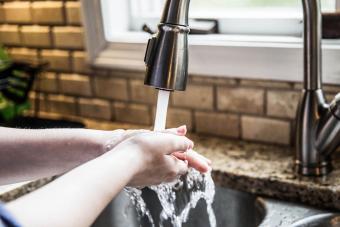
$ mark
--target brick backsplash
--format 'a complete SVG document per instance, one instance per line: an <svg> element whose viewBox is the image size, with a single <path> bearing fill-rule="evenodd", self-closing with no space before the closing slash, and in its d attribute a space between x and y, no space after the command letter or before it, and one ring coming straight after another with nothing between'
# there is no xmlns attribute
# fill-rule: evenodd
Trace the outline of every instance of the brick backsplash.
<svg viewBox="0 0 340 227"><path fill-rule="evenodd" d="M35 86L36 91L40 92L39 98L40 112L61 114L65 117L81 117L107 121L117 121L142 125L149 128L152 124L155 113L156 91L152 88L144 86L142 72L122 71L91 68L86 62L86 52L84 48L84 36L81 19L80 10L81 4L79 0L30 1L26 0L11 0L0 4L0 41L6 48L13 59L37 62L46 61L50 63L46 73L42 74ZM294 119L300 95L301 83L253 80L246 80L234 78L217 78L209 76L195 75L189 75L187 92L175 92L171 97L167 126L171 127L186 124L191 131L209 135L289 146L293 145L294 137L292 133L294 129ZM325 89L328 101L340 90L340 86L328 85ZM33 101L38 93L32 92L29 99Z"/></svg>

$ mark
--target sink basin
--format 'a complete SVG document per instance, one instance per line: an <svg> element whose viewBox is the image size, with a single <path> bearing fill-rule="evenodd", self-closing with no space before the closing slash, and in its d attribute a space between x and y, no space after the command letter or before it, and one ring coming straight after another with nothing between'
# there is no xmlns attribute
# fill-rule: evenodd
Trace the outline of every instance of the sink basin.
<svg viewBox="0 0 340 227"><path fill-rule="evenodd" d="M324 214L320 214L305 218L293 224L292 227L310 227L308 226L317 227L340 227L340 215L338 214L330 213L326 213Z"/></svg>
<svg viewBox="0 0 340 227"><path fill-rule="evenodd" d="M259 200L257 200L255 196L245 193L225 188L217 187L213 207L216 217L217 227L254 227L259 225L263 219L265 214L264 208ZM123 192L113 200L98 218L95 222L92 227L122 227L129 226L134 227L143 226L147 227L151 226L149 222L146 218L139 221L138 220L136 212L128 196ZM205 203L202 199L190 213L188 222L183 224L183 227L208 227L209 225L208 216ZM156 223L158 223L160 210L160 204L154 192L150 190L145 190L143 193L144 198ZM171 226L169 223L163 223L164 227Z"/></svg>

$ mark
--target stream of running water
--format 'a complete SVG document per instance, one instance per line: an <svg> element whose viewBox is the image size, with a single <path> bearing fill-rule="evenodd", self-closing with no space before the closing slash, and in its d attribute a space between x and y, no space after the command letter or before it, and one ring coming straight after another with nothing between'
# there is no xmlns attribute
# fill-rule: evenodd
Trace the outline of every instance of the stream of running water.
<svg viewBox="0 0 340 227"><path fill-rule="evenodd" d="M146 202L143 198L141 189L128 187L124 189L129 195L140 219L147 217L149 222L148 226L157 227L163 227L164 223L168 223L170 222L173 227L182 227L182 224L188 221L190 211L195 208L198 203L201 199L205 200L207 207L207 212L209 219L210 227L216 227L216 220L212 205L215 193L215 186L211 176L211 172L202 174L192 168L190 168L187 174L173 182L147 187L151 190L155 192L162 207L162 210L157 218L153 217L151 211L154 207L148 207ZM159 90L154 130L157 131L162 131L165 129L167 112L170 94L170 91ZM159 223L155 223L155 219L160 221Z"/></svg>

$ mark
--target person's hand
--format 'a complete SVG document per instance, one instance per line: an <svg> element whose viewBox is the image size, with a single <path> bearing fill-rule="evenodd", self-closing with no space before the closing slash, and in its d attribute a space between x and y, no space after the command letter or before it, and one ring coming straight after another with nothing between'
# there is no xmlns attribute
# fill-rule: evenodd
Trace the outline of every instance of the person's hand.
<svg viewBox="0 0 340 227"><path fill-rule="evenodd" d="M111 152L119 152L131 162L131 169L126 171L133 171L133 176L129 183L129 186L137 186L156 185L165 182L171 182L188 171L188 162L179 159L171 154L175 152L180 153L185 152L193 148L193 142L184 136L180 136L169 133L145 131L144 132L140 132L118 144Z"/></svg>
<svg viewBox="0 0 340 227"><path fill-rule="evenodd" d="M173 155L179 159L188 162L189 167L195 168L197 170L203 173L207 172L207 171L211 170L211 160L210 160L199 154L193 150L189 150L186 152L175 152L171 155ZM108 134L109 138L110 138L106 144L106 152L111 150L120 143L125 140L137 135L141 133L149 132L149 130L142 129L138 129L128 130L119 129L111 132ZM187 132L187 127L184 125L177 128L166 129L164 132L167 133L171 133L175 135L181 136L185 136Z"/></svg>
<svg viewBox="0 0 340 227"><path fill-rule="evenodd" d="M203 173L208 171L211 170L211 166L212 162L208 159L191 149L186 152L175 152L171 155L173 155L179 159L188 161L188 165L193 168ZM177 128L169 129L165 130L165 132L172 133L176 135L183 136L185 136L187 132L187 129L185 125Z"/></svg>

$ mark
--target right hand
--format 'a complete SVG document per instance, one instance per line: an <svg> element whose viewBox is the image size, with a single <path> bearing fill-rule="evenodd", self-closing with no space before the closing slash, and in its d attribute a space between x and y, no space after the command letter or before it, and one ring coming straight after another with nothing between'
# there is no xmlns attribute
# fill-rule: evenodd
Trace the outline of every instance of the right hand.
<svg viewBox="0 0 340 227"><path fill-rule="evenodd" d="M134 171L133 176L128 185L131 186L142 186L157 185L163 182L171 182L188 171L188 162L179 159L171 154L175 152L183 153L193 148L193 142L184 136L180 136L169 133L154 132L148 131L143 131L145 132L138 133L134 136L122 142L114 148L111 152L124 152L124 155L129 156L128 160L132 160L131 169L126 171Z"/></svg>

